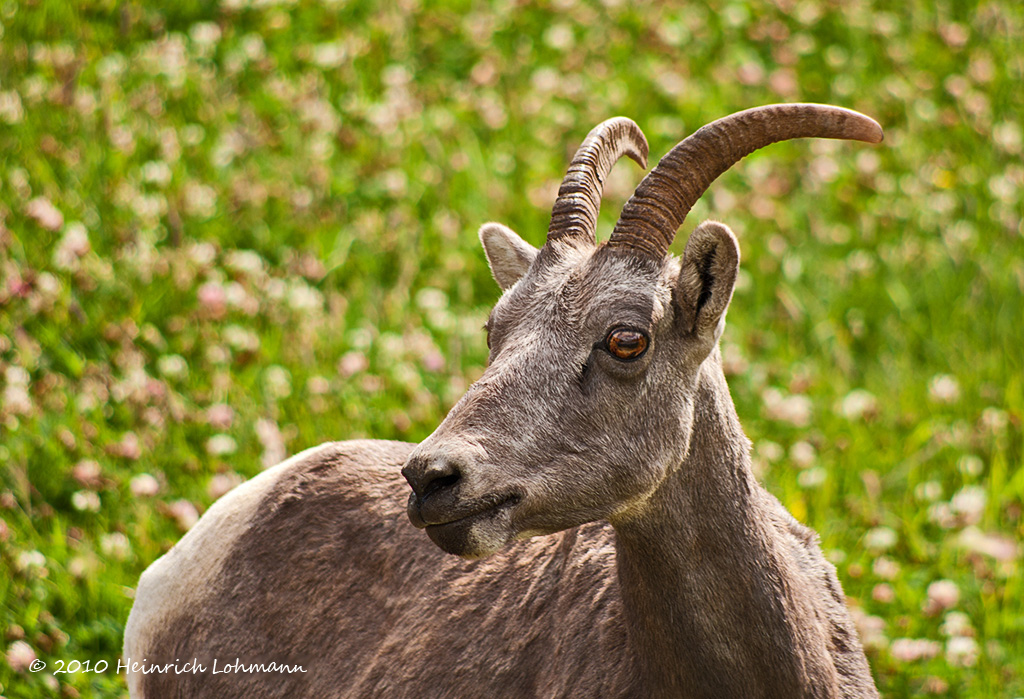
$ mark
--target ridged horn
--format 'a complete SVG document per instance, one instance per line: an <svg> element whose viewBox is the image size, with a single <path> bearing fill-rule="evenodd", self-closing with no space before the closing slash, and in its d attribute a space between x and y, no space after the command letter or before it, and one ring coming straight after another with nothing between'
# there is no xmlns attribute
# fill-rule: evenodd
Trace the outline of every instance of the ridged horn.
<svg viewBox="0 0 1024 699"><path fill-rule="evenodd" d="M603 122L591 130L577 151L561 184L553 210L547 238L548 242L565 238L580 238L596 245L596 225L605 179L616 162L625 154L646 170L647 165L648 145L645 136L635 122L625 117L614 117Z"/></svg>
<svg viewBox="0 0 1024 699"><path fill-rule="evenodd" d="M769 144L790 139L809 137L856 140L879 144L883 138L882 128L873 119L854 111L834 106L814 104L775 104L738 112L706 125L676 145L641 182L624 207L607 245L611 248L625 248L661 260L690 209L713 181L745 156Z"/></svg>

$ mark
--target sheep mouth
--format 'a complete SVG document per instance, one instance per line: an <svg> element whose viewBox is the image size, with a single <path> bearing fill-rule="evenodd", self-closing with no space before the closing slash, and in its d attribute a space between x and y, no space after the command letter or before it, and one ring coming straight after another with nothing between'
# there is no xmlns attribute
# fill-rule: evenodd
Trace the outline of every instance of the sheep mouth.
<svg viewBox="0 0 1024 699"><path fill-rule="evenodd" d="M503 495L496 495L482 498L456 508L445 517L437 521L421 520L422 526L428 532L438 532L444 528L450 528L472 524L477 521L495 517L518 504L521 499L520 495L514 493Z"/></svg>
<svg viewBox="0 0 1024 699"><path fill-rule="evenodd" d="M430 540L445 552L470 560L482 558L492 554L513 540L517 534L512 515L513 508L521 501L521 494L507 494L498 496L486 497L449 510L447 516L425 522L423 527Z"/></svg>

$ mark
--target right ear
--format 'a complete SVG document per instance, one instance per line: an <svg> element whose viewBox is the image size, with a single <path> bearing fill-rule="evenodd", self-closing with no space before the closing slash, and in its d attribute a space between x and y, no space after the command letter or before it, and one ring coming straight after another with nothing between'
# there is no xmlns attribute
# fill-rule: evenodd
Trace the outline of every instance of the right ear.
<svg viewBox="0 0 1024 699"><path fill-rule="evenodd" d="M724 328L725 314L731 299L739 268L739 248L735 236L727 226L715 221L705 221L694 230L686 244L679 276L675 291L676 303L680 313L680 327L684 333L694 336L710 347L719 339Z"/></svg>
<svg viewBox="0 0 1024 699"><path fill-rule="evenodd" d="M515 284L526 272L539 252L537 248L524 241L519 235L503 224L491 222L485 224L480 228L479 235L494 278L502 289L506 290Z"/></svg>

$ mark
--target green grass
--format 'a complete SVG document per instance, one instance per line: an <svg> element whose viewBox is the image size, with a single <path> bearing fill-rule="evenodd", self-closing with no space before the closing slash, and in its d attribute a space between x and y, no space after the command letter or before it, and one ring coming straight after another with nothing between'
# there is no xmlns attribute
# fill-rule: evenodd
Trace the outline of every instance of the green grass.
<svg viewBox="0 0 1024 699"><path fill-rule="evenodd" d="M323 441L365 436L417 440L426 436L485 365L482 326L497 292L475 238L480 222L500 219L539 245L567 159L592 126L615 113L631 116L646 130L655 158L703 123L749 106L780 101L834 102L873 115L887 130L883 147L817 141L780 144L749 158L715 184L685 225L673 250L702 217L721 218L740 235L744 268L723 341L735 400L767 486L801 519L819 531L861 622L878 685L886 696L1012 697L1024 695L1024 596L1020 562L1024 505L1024 260L1022 136L1024 11L1012 2L913 2L889 12L885 3L696 4L559 2L538 5L408 2L388 11L371 2L178 3L32 1L0 3L0 583L3 597L0 693L8 697L123 695L123 676L114 672L53 674L57 661L116 661L137 575L180 537L190 504L202 512L225 481L254 476L265 462ZM612 173L599 228L604 237L642 173L626 162ZM49 667L39 674L15 669L21 641ZM943 579L960 593L941 610L927 588ZM925 658L911 659L901 639L924 639Z"/></svg>

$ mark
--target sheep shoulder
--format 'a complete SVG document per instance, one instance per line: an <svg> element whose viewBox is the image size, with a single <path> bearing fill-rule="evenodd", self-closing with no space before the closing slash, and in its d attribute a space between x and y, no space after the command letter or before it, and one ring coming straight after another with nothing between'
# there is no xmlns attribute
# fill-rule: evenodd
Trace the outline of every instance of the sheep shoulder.
<svg viewBox="0 0 1024 699"><path fill-rule="evenodd" d="M409 490L399 471L414 444L370 440L326 444L302 453L248 481L218 500L183 539L142 575L126 633L125 656L151 664L199 662L207 672L129 674L133 696L420 696L427 686L438 696L462 696L491 687L495 696L614 694L631 683L615 568L613 538L609 525L593 524L516 543L486 560L469 561L445 554L409 524L405 511ZM273 662L302 667L304 673L210 673L215 660L220 668L238 660L244 665Z"/></svg>

